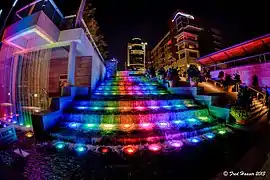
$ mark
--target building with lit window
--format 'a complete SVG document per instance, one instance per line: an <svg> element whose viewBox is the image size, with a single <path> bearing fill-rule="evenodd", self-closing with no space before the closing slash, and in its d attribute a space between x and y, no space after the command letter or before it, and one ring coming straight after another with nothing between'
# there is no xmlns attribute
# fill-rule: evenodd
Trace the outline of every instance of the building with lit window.
<svg viewBox="0 0 270 180"><path fill-rule="evenodd" d="M196 59L200 57L201 54L207 54L211 52L217 51L222 47L223 43L222 39L221 34L217 29L209 28L210 26L203 24L201 20L189 14L177 11L174 15L169 21L169 26L170 30L153 49L151 52L151 57L157 69L161 67L165 67L165 69L172 67L185 70L189 67L190 64L195 64L199 65Z"/></svg>
<svg viewBox="0 0 270 180"><path fill-rule="evenodd" d="M127 58L126 69L138 70L142 70L145 69L146 63L146 49L147 43L143 42L140 38L134 38L128 43L127 54Z"/></svg>

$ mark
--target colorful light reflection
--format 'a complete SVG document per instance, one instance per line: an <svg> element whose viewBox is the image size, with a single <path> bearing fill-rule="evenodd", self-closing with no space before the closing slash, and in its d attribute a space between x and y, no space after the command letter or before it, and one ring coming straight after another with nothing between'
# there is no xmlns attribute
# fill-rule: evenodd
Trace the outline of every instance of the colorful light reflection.
<svg viewBox="0 0 270 180"><path fill-rule="evenodd" d="M87 151L87 147L84 145L79 144L74 146L76 147L74 148L76 152L81 153L86 152Z"/></svg>
<svg viewBox="0 0 270 180"><path fill-rule="evenodd" d="M131 155L135 154L138 149L136 146L129 145L124 147L123 148L123 152L129 155Z"/></svg>
<svg viewBox="0 0 270 180"><path fill-rule="evenodd" d="M162 148L163 147L159 144L150 144L148 147L149 150L153 152L157 152L161 150Z"/></svg>

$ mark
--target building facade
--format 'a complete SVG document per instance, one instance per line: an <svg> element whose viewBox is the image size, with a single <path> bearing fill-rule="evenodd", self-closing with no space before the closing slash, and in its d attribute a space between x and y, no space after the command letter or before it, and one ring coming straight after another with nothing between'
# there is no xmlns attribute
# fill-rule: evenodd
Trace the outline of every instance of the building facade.
<svg viewBox="0 0 270 180"><path fill-rule="evenodd" d="M169 31L162 39L153 49L151 52L151 58L155 65L156 69L163 67L167 69L170 67L186 70L190 64L196 64L200 70L200 66L196 59L200 57L202 53L203 55L211 52L218 51L222 46L222 39L219 31L215 29L211 28L207 25L203 25L201 20L189 14L177 11L174 15L169 21Z"/></svg>
<svg viewBox="0 0 270 180"><path fill-rule="evenodd" d="M145 69L146 65L146 49L147 43L143 42L140 38L134 38L128 43L127 54L127 58L126 69L131 70L141 70Z"/></svg>

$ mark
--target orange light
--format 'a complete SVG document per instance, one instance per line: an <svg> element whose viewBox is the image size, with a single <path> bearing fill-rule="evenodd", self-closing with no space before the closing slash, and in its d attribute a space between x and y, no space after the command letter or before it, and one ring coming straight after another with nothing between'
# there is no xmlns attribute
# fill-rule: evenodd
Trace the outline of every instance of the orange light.
<svg viewBox="0 0 270 180"><path fill-rule="evenodd" d="M33 137L34 134L31 132L29 132L24 135L29 138Z"/></svg>
<svg viewBox="0 0 270 180"><path fill-rule="evenodd" d="M136 153L138 149L136 146L129 145L124 147L123 148L123 152L124 152L129 155L132 155Z"/></svg>

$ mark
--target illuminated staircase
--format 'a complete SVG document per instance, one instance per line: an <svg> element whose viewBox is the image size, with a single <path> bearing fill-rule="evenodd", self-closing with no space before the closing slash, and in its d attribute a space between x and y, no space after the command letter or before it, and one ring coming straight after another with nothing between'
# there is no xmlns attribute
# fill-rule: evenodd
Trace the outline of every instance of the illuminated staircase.
<svg viewBox="0 0 270 180"><path fill-rule="evenodd" d="M135 75L131 76L124 74L113 78L102 83L93 94L91 100L74 100L71 106L65 109L63 113L63 119L51 134L54 139L77 143L98 144L112 144L116 145L121 144L130 143L134 144L147 143L150 137L155 142L164 142L168 139L188 139L197 138L198 142L208 138L207 134L211 133L210 139L214 137L214 132L219 132L221 128L217 119L210 116L207 108L202 107L195 103L193 99L188 97L181 97L170 93L156 82L149 81L144 75Z"/></svg>

